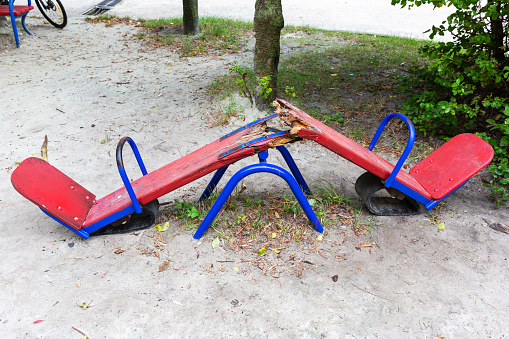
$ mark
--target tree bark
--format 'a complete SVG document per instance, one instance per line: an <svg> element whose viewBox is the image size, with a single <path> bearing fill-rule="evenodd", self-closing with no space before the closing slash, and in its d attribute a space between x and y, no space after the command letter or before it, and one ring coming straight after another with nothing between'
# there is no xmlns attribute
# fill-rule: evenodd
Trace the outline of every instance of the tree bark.
<svg viewBox="0 0 509 339"><path fill-rule="evenodd" d="M183 27L185 35L195 35L199 34L199 25L198 4L198 0L183 0Z"/></svg>
<svg viewBox="0 0 509 339"><path fill-rule="evenodd" d="M505 66L505 48L504 39L506 38L504 30L503 16L500 16L496 19L490 18L491 32L493 38L492 45L493 43L492 50L493 56L500 66ZM488 5L494 4L497 8L498 13L502 12L501 11L501 5L500 1L489 0Z"/></svg>
<svg viewBox="0 0 509 339"><path fill-rule="evenodd" d="M254 70L255 78L257 83L255 93L255 103L258 108L264 108L277 96L277 86L278 68L280 53L280 34L281 30L284 26L284 20L282 10L281 0L256 0L255 6L254 27L256 40L255 44L254 59ZM270 77L268 88L273 89L267 98L259 94L263 90L263 86L258 85L258 81L265 77Z"/></svg>

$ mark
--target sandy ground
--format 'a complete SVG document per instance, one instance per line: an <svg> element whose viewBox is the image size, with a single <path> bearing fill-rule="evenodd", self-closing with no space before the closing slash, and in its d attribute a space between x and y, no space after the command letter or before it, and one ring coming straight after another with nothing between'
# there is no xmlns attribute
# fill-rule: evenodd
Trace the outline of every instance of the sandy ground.
<svg viewBox="0 0 509 339"><path fill-rule="evenodd" d="M49 162L101 197L122 186L113 157L118 138L129 135L136 141L150 171L190 152L264 113L248 109L246 121L233 120L228 126L211 127L210 119L218 105L207 96L205 88L217 76L226 74L231 61L251 60L250 51L236 56L180 59L168 50L149 51L127 37L135 32L132 27L92 25L75 16L63 32L33 18L28 22L38 39L22 36L23 48L15 49L9 35L0 52L1 132L3 136L0 172L0 253L0 338L83 338L76 328L92 338L458 338L499 338L509 336L508 235L489 228L484 220L505 223L509 221L508 205L496 208L477 176L449 199L441 216L446 225L444 233L429 224L429 212L413 217L363 217L371 223L378 247L355 249L367 239L337 224L316 247L321 251L295 246L278 257L273 255L260 265L256 253L233 252L223 243L212 249L213 232L209 231L201 241L192 240L192 233L173 222L163 235L166 245L156 244L152 237L158 233L152 229L133 234L82 239L53 221L11 187L10 176L17 163L30 156L38 156L44 135L49 137ZM344 188L346 196L355 196L353 184L362 170L308 141L289 147L304 175L312 186L321 178ZM260 175L249 178L245 183L258 191L289 191L283 182ZM160 199L164 201L183 198L194 201L210 177L205 177ZM307 267L300 275L282 269L276 274L268 266L270 260L283 267L290 267L289 260ZM128 174L139 175L127 151ZM143 255L143 251L159 250L161 258ZM168 259L169 269L160 272L158 267ZM280 163L280 159L274 155L271 162ZM255 160L247 159L235 168Z"/></svg>

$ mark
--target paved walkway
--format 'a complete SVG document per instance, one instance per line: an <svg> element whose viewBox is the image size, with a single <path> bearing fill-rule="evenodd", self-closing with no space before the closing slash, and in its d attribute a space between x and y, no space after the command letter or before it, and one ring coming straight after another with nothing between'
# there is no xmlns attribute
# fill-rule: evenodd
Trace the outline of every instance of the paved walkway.
<svg viewBox="0 0 509 339"><path fill-rule="evenodd" d="M422 33L433 25L439 25L451 11L450 7L433 10L432 6L422 6L418 8L402 9L398 6L392 6L390 0L344 0L340 1L332 0L311 1L307 0L282 0L285 25L305 25L323 29L393 35L423 39L427 39L428 35ZM133 18L149 18L174 17L182 15L182 0L125 0L109 13L120 16L129 16ZM212 1L200 0L199 5L199 16L215 16L237 18L245 20L252 20L254 16L254 8L255 0L216 0ZM64 0L64 5L70 16L79 16L82 12L101 1L102 0Z"/></svg>

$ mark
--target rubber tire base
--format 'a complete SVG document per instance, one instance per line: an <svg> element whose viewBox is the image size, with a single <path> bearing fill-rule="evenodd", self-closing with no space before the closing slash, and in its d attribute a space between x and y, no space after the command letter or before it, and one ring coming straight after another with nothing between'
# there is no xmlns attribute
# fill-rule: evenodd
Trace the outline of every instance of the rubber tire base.
<svg viewBox="0 0 509 339"><path fill-rule="evenodd" d="M130 219L126 223L119 225L115 226L111 224L107 225L100 229L95 232L91 233L90 236L108 235L115 234L119 234L142 230L148 228L154 224L159 208L159 203L157 199L156 199L142 206L142 213L138 214L136 213L132 214Z"/></svg>
<svg viewBox="0 0 509 339"><path fill-rule="evenodd" d="M415 215L420 213L420 206L417 201L407 196L402 200L391 197L373 197L374 194L380 190L385 189L385 187L381 179L371 173L366 172L358 178L355 184L355 188L357 193L361 198L363 202L371 213L382 216L400 216Z"/></svg>

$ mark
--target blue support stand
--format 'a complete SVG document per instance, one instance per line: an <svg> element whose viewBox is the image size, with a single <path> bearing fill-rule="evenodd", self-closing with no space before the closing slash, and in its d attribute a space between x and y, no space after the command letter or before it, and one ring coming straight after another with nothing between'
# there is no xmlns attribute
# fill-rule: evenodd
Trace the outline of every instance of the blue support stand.
<svg viewBox="0 0 509 339"><path fill-rule="evenodd" d="M304 194L311 194L310 190L287 149L283 146L278 146L277 148L283 156L293 174L278 166L266 162L268 155L268 151L259 153L260 163L245 167L237 172L228 182L193 236L194 240L201 238L215 218L239 182L246 177L252 174L261 172L274 174L284 179L290 187L297 200L313 226L317 232L323 233L323 228L311 207ZM219 181L224 174L228 166L224 166L216 172L203 193L200 200L208 198L217 185Z"/></svg>
<svg viewBox="0 0 509 339"><path fill-rule="evenodd" d="M17 48L19 48L21 44L20 43L17 27L15 20L16 19L20 17L21 17L22 25L24 29L28 34L33 36L34 34L29 31L27 27L25 22L26 20L26 16L27 16L29 12L26 12L21 14L17 16L14 16L14 0L9 0L8 5L9 10L10 14L11 23L13 30L14 35ZM31 6L31 0L28 0L28 6Z"/></svg>
<svg viewBox="0 0 509 339"><path fill-rule="evenodd" d="M280 152L288 166L290 170L300 186L303 192L308 196L313 195L290 153L285 146L280 145L275 148ZM200 202L210 197L210 196L226 171L228 167L228 165L221 168L216 171L213 177L200 197L198 202ZM260 162L265 162L268 156L268 151L265 151L258 154Z"/></svg>

